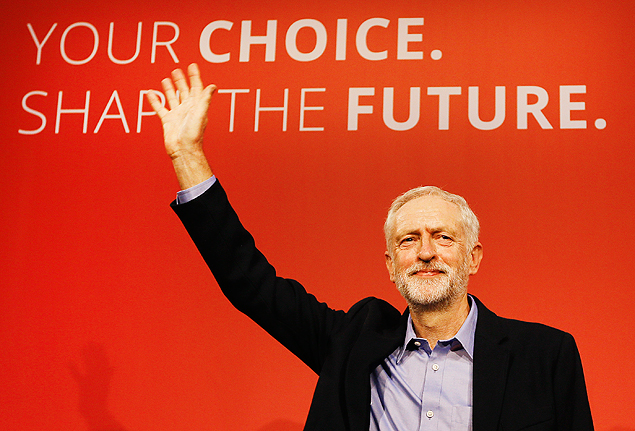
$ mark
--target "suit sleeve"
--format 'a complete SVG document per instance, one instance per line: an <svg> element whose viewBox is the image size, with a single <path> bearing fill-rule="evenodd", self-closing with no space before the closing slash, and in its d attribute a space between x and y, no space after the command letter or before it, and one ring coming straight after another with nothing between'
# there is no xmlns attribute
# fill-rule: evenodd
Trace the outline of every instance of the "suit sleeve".
<svg viewBox="0 0 635 431"><path fill-rule="evenodd" d="M583 372L581 360L575 341L572 335L565 333L562 342L558 357L554 380L556 407L556 416L558 429L577 431L590 431L594 429L592 419Z"/></svg>
<svg viewBox="0 0 635 431"><path fill-rule="evenodd" d="M346 313L333 310L310 294L295 280L278 277L274 268L257 248L253 238L243 226L230 204L222 187L218 181L202 195L192 201L179 205L172 203L172 207L181 220L225 295L236 308L248 316L319 374L329 347L330 336L343 321Z"/></svg>

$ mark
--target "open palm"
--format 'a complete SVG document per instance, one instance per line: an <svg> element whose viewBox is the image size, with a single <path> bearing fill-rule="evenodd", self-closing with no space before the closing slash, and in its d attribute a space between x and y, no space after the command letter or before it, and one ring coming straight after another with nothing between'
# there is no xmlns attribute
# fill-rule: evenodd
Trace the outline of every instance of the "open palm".
<svg viewBox="0 0 635 431"><path fill-rule="evenodd" d="M174 70L171 78L165 78L162 83L169 109L164 106L157 95L151 91L147 93L148 100L162 122L166 152L173 159L185 153L194 154L202 152L202 146L204 133L207 122L207 114L211 98L216 89L216 85L210 85L204 88L200 76L197 64L192 64L188 67L189 85L183 72L179 69Z"/></svg>

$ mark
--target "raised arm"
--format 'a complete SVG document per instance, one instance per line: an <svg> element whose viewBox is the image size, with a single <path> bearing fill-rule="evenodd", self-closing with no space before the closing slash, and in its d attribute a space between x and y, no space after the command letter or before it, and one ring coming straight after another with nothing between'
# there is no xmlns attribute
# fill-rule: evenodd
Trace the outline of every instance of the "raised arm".
<svg viewBox="0 0 635 431"><path fill-rule="evenodd" d="M217 87L213 85L203 86L198 67L194 62L187 67L189 82L180 68L172 71L171 78L162 79L162 85L169 109L163 106L158 96L152 91L147 92L147 99L161 120L163 127L165 148L172 161L181 190L189 188L210 178L213 174L203 150L203 139L207 121L208 110L211 98Z"/></svg>

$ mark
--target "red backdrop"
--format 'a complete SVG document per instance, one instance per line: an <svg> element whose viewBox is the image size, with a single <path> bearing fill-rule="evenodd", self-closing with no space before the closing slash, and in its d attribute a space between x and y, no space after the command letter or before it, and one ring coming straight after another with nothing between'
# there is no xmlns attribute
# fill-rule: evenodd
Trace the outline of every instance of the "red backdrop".
<svg viewBox="0 0 635 431"><path fill-rule="evenodd" d="M401 308L405 305L388 279L383 262L382 222L391 199L408 188L431 183L465 196L481 219L485 259L470 289L500 315L542 322L570 331L576 337L583 360L596 428L601 431L632 431L635 377L629 369L634 352L629 335L635 322L631 309L634 233L630 227L634 206L633 98L635 35L633 3L620 1L446 2L318 2L311 6L278 1L85 2L28 0L5 5L0 33L3 74L1 187L0 394L0 430L300 430L317 377L227 303L168 205L178 188L162 145L160 124L139 96L175 68L197 61L206 80L225 90L214 97L206 140L209 158L243 220L281 274L302 280L307 288L334 307L346 308L365 295L380 296Z"/></svg>

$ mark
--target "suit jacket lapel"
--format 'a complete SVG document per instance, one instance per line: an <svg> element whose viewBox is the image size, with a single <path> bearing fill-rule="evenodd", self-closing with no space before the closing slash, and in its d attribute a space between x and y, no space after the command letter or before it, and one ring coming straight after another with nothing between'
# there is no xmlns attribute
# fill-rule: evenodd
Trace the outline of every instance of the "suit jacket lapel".
<svg viewBox="0 0 635 431"><path fill-rule="evenodd" d="M347 365L345 387L345 396L351 429L368 429L370 417L370 372L376 367L404 341L405 329L408 315L407 309L399 321L399 325L389 330L380 333L373 331L362 332L351 350L350 360Z"/></svg>
<svg viewBox="0 0 635 431"><path fill-rule="evenodd" d="M478 307L478 318L475 337L473 372L473 431L490 431L498 429L506 386L510 352L506 345L507 336L499 318L476 299Z"/></svg>

